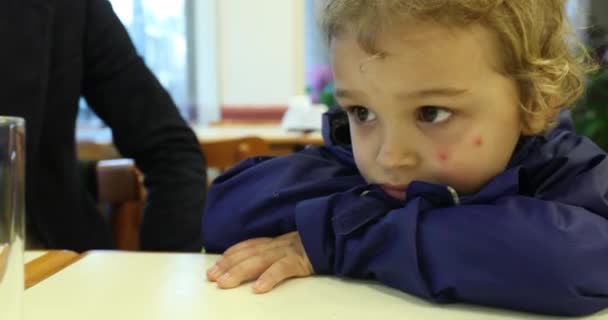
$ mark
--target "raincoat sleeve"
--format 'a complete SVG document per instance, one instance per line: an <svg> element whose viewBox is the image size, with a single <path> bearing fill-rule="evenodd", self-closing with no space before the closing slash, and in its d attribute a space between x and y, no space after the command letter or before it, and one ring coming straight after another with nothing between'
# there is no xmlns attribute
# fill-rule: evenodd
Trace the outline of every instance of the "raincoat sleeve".
<svg viewBox="0 0 608 320"><path fill-rule="evenodd" d="M202 238L206 252L222 252L234 244L252 238L278 236L295 230L294 209L296 204L303 200L317 198L341 192L365 183L353 163L346 163L335 157L331 147L312 147L292 155L274 158L268 157L256 157L245 160L215 179L208 192L202 227Z"/></svg>

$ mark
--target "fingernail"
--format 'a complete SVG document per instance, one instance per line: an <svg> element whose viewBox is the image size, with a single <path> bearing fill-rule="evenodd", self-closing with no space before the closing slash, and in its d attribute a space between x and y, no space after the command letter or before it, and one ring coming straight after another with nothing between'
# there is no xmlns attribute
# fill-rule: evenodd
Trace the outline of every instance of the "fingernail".
<svg viewBox="0 0 608 320"><path fill-rule="evenodd" d="M218 281L218 283L222 283L222 284L231 280L231 275L228 273L226 273L220 277Z"/></svg>
<svg viewBox="0 0 608 320"><path fill-rule="evenodd" d="M214 278L219 275L219 267L216 265L215 265L210 269L208 270L208 274L209 276Z"/></svg>
<svg viewBox="0 0 608 320"><path fill-rule="evenodd" d="M255 283L253 287L255 291L261 291L265 289L266 285L265 281L261 280L263 279L258 279Z"/></svg>

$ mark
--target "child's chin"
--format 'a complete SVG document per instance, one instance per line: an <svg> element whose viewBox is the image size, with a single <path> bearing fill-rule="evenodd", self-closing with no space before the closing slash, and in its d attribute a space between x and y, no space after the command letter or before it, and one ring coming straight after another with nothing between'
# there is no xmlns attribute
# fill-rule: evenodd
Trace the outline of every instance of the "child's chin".
<svg viewBox="0 0 608 320"><path fill-rule="evenodd" d="M383 191L388 195L393 198L400 201L404 201L406 198L406 192L404 191L398 190L382 187Z"/></svg>

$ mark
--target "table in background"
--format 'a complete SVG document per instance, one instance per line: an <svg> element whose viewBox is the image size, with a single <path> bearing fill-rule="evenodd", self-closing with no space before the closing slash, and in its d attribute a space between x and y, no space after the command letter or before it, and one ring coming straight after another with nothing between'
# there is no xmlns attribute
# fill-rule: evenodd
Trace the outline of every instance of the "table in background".
<svg viewBox="0 0 608 320"><path fill-rule="evenodd" d="M342 280L332 277L319 276L289 280L269 293L260 295L252 293L251 284L228 290L221 290L205 279L205 270L218 259L216 255L94 251L86 254L78 261L25 292L25 320L114 319L145 320L166 319L316 319L347 320L368 319L481 319L485 320L502 319L552 319L548 317L468 305L435 305L376 283ZM587 319L608 319L608 310Z"/></svg>
<svg viewBox="0 0 608 320"><path fill-rule="evenodd" d="M267 142L275 155L292 153L308 145L322 145L323 141L322 134L317 131L310 132L288 131L284 129L278 124L262 124L258 125L236 124L228 124L226 125L195 127L193 128L200 142L208 142L229 139L247 137L259 137Z"/></svg>
<svg viewBox="0 0 608 320"><path fill-rule="evenodd" d="M294 132L285 130L278 124L246 124L241 123L212 126L196 126L192 127L200 142L211 142L244 137L259 137L266 141L271 149L274 155L288 154L298 150L308 145L323 145L323 140L322 135L319 131L311 132ZM109 159L120 157L112 143L111 131L108 129L83 129L77 131L78 155L80 159L92 160Z"/></svg>

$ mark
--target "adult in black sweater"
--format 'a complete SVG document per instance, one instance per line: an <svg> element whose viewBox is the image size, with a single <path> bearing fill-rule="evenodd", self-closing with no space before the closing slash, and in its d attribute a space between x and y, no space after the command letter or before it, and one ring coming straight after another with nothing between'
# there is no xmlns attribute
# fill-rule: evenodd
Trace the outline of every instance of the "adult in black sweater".
<svg viewBox="0 0 608 320"><path fill-rule="evenodd" d="M141 248L145 250L170 251L200 251L200 230L206 187L205 163L195 136L179 114L170 97L137 54L123 26L106 0L5 0L0 2L0 68L2 75L0 82L0 114L26 118L26 203L27 233L49 248L65 248L79 251L113 247L109 228L96 208L79 175L75 147L75 126L79 99L82 95L91 107L112 130L115 145L123 156L133 158L144 174L148 194L140 236Z"/></svg>

